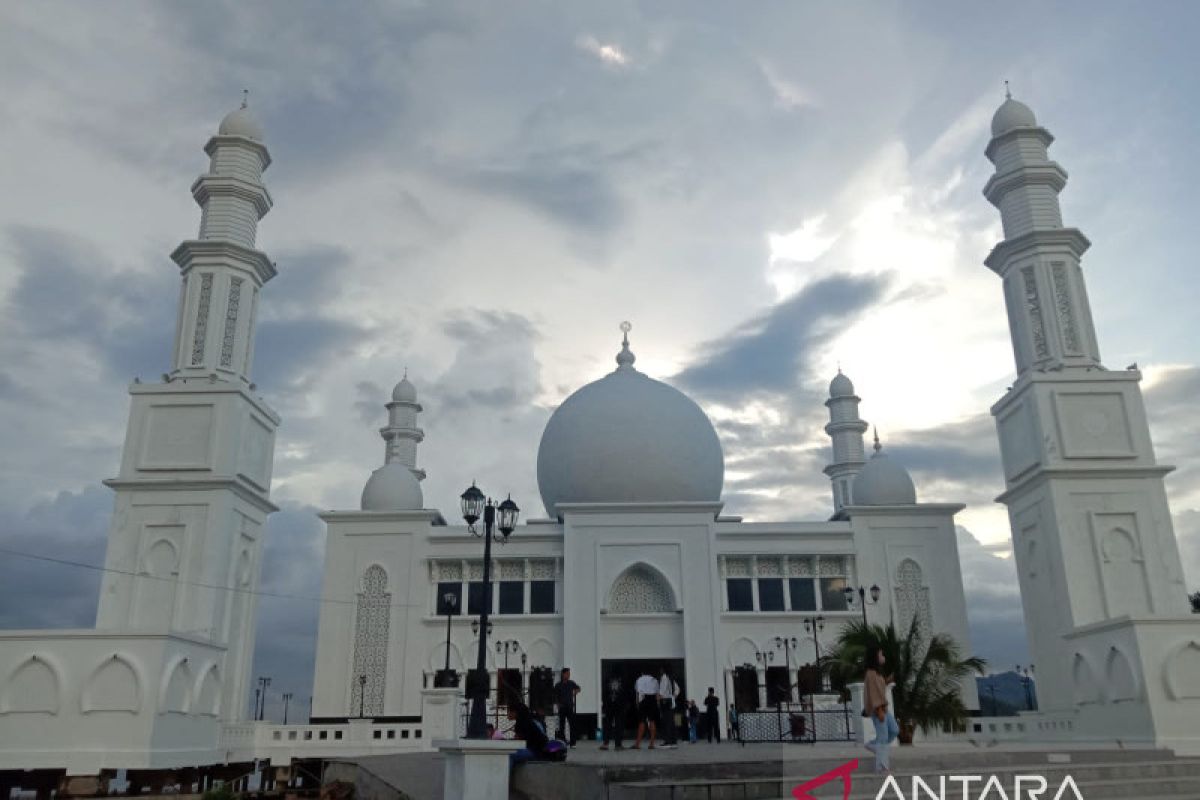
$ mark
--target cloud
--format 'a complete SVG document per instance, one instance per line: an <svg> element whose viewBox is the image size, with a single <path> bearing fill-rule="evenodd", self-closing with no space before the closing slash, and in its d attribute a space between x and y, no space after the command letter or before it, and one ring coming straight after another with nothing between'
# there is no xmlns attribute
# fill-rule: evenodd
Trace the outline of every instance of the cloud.
<svg viewBox="0 0 1200 800"><path fill-rule="evenodd" d="M879 301L887 284L886 279L878 277L834 275L822 278L722 337L702 345L700 356L674 377L676 381L699 394L716 397L749 396L762 392L782 394L795 389L810 374L813 351L828 342L836 331L835 325L850 325L855 317Z"/></svg>
<svg viewBox="0 0 1200 800"><path fill-rule="evenodd" d="M1011 556L998 556L986 548L965 527L957 526L957 536L973 653L986 658L994 669L1006 669L1015 664L1028 662L1028 647L1024 625L1024 618L1014 561Z"/></svg>
<svg viewBox="0 0 1200 800"><path fill-rule="evenodd" d="M596 57L606 65L616 67L625 67L630 65L630 58L618 45L611 43L602 43L593 35L583 35L576 39L576 45L582 50Z"/></svg>

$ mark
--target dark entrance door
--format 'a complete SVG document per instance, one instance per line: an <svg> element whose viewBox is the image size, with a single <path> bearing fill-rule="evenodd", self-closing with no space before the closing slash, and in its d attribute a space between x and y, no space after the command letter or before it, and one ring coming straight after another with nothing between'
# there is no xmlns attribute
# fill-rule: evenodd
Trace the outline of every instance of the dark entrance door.
<svg viewBox="0 0 1200 800"><path fill-rule="evenodd" d="M691 699L691 695L687 694L683 659L603 659L601 663L602 692L612 677L617 676L621 681L625 712L625 734L630 737L636 736L637 718L635 684L637 679L648 672L657 680L665 667L686 698Z"/></svg>

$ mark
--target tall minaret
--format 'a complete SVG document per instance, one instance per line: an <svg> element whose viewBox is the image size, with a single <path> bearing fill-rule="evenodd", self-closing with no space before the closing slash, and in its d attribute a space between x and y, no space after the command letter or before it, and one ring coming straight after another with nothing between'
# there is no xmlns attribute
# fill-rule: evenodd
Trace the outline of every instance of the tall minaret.
<svg viewBox="0 0 1200 800"><path fill-rule="evenodd" d="M380 433L385 443L385 464L396 462L406 466L418 480L423 480L426 475L425 471L416 467L417 447L424 437L424 433L417 425L417 415L422 411L422 407L417 401L416 387L408 380L407 369L402 379L392 390L392 401L386 404L389 416L388 425L380 429Z"/></svg>
<svg viewBox="0 0 1200 800"><path fill-rule="evenodd" d="M1171 468L1156 464L1136 369L1111 371L1102 366L1079 259L1090 244L1079 230L1062 227L1058 196L1066 183L1067 173L1047 156L1052 137L1027 106L1008 96L995 115L986 154L997 169L983 193L1001 212L1005 237L984 262L1002 278L1018 375L1011 389L991 410L997 422L1007 489L998 499L1008 506L1028 634L1044 709L1075 714L1075 737L1113 737L1162 743L1172 738L1167 694L1195 693L1189 717L1200 711L1200 677L1174 679L1190 671L1179 658L1200 660L1194 621L1189 633L1174 625L1186 615L1186 590L1162 478Z"/></svg>
<svg viewBox="0 0 1200 800"><path fill-rule="evenodd" d="M839 368L838 373L832 381L829 388L830 397L825 402L830 414L830 421L824 428L832 440L833 460L824 470L831 480L836 518L841 515L845 506L853 505L852 486L854 479L865 463L865 449L863 436L869 425L859 417L860 398L856 395L852 382Z"/></svg>
<svg viewBox="0 0 1200 800"><path fill-rule="evenodd" d="M185 376L218 376L223 380L237 379L248 383L253 354L253 336L259 289L276 274L274 265L264 252L254 249L258 222L272 208L271 196L262 182L262 173L270 165L270 156L263 142L263 131L243 99L242 106L223 118L217 135L209 140L204 150L211 158L209 171L195 180L190 190L202 210L198 239L182 242L170 256L180 267L183 279L171 374Z"/></svg>
<svg viewBox="0 0 1200 800"><path fill-rule="evenodd" d="M184 241L171 255L183 274L172 367L160 383L132 383L131 408L119 476L104 482L116 491L96 628L161 634L179 633L218 645L219 663L193 665L194 670L213 668L213 685L220 685L220 699L209 712L231 721L245 717L254 637L255 599L266 517L276 509L269 499L275 432L280 419L256 392L250 378L258 290L276 273L270 258L254 248L257 222L271 205L260 177L270 160L260 126L244 103L225 117L204 150L211 158L209 170L195 181L191 191L202 209L199 239Z"/></svg>

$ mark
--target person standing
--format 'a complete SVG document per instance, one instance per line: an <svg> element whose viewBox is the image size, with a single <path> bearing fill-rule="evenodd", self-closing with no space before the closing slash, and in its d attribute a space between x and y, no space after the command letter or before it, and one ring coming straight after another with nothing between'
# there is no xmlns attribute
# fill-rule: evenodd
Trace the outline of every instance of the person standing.
<svg viewBox="0 0 1200 800"><path fill-rule="evenodd" d="M658 683L658 699L662 734L664 747L674 749L677 745L677 736L674 705L678 688L670 675L669 671L664 667Z"/></svg>
<svg viewBox="0 0 1200 800"><path fill-rule="evenodd" d="M657 726L659 717L658 696L659 685L657 679L646 669L635 683L635 688L638 716L638 725L636 738L633 749L640 749L642 738L648 732L648 749L654 749L657 732Z"/></svg>
<svg viewBox="0 0 1200 800"><path fill-rule="evenodd" d="M561 679L553 688L559 714L557 738L568 742L571 747L575 747L579 737L577 718L575 712L577 696L581 690L578 684L571 680L571 670L564 667L561 672ZM566 730L569 725L569 741Z"/></svg>
<svg viewBox="0 0 1200 800"><path fill-rule="evenodd" d="M887 699L887 686L895 681L889 675L886 679L882 673L886 660L880 647L873 643L867 649L864 684L864 710L872 721L875 729L875 739L865 746L875 754L875 773L890 773L890 747L898 736L899 728Z"/></svg>
<svg viewBox="0 0 1200 800"><path fill-rule="evenodd" d="M720 699L716 696L714 687L709 687L707 696L704 698L707 741L712 743L714 735L718 744L721 740L721 735L719 717L719 711Z"/></svg>
<svg viewBox="0 0 1200 800"><path fill-rule="evenodd" d="M622 744L625 712L625 696L623 683L618 673L613 673L606 684L602 699L602 709L603 715L602 732L603 742L599 749L608 751L610 742L615 742L615 749L620 750L624 749Z"/></svg>
<svg viewBox="0 0 1200 800"><path fill-rule="evenodd" d="M694 700L689 700L687 705L686 716L688 727L689 743L695 744L698 738L698 729L700 718L700 711Z"/></svg>
<svg viewBox="0 0 1200 800"><path fill-rule="evenodd" d="M730 740L740 740L740 736L738 715L734 704L730 704L727 713L727 718L730 729L729 736Z"/></svg>

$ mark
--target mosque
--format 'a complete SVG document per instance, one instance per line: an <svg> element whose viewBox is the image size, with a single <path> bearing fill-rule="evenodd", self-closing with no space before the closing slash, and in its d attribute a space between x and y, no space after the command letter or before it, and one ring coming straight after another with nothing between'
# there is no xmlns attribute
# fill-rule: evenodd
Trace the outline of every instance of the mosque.
<svg viewBox="0 0 1200 800"><path fill-rule="evenodd" d="M456 715L457 688L440 685L439 672L471 668L484 633L490 685L543 692L552 671L568 665L581 688L579 712L595 714L603 677L667 665L691 697L708 690L748 705L781 668L802 685L842 625L866 612L871 620L948 634L970 648L954 521L961 504L920 503L912 479L877 441L867 458L859 398L849 377L838 373L829 387L831 514L827 521L748 521L722 513L723 453L710 419L686 394L638 370L627 325L613 371L576 390L553 412L538 444L537 475L545 516L526 520L493 550L491 594L484 596L481 540L422 501L418 389L405 377L385 405L384 463L368 477L359 508L328 511L323 596L319 625L311 720L292 726L248 720L255 606L270 493L277 416L252 383L255 322L262 292L277 267L256 245L257 225L273 204L261 177L271 162L262 129L245 103L224 118L205 148L210 167L190 187L201 210L200 231L171 254L182 275L171 365L160 382L135 382L119 475L107 481L115 500L95 629L0 632L0 768L86 776L117 768L154 769L426 747L432 730ZM1200 633L1190 614L1160 466L1154 457L1136 371L1103 367L1079 259L1090 244L1079 230L1063 226L1058 200L1067 173L1047 155L1053 138L1027 106L1009 97L996 112L986 153L997 169L983 191L1002 216L1004 238L984 261L1002 280L1018 377L993 408L1000 442L1016 564L1043 709L1028 717L1030 741L1114 741L1200 753ZM978 708L973 685L963 686L968 707ZM485 607L493 630L478 630Z"/></svg>

